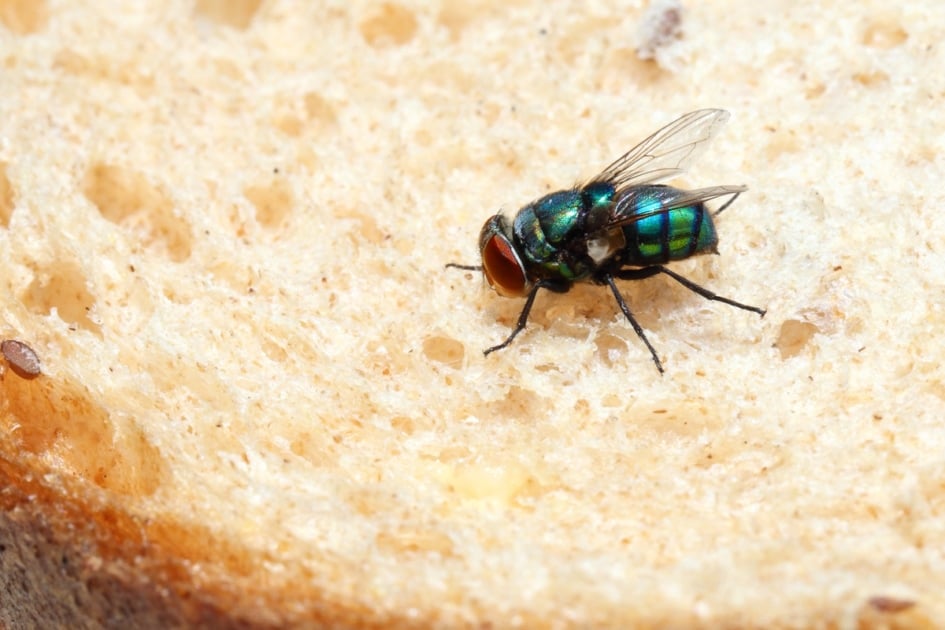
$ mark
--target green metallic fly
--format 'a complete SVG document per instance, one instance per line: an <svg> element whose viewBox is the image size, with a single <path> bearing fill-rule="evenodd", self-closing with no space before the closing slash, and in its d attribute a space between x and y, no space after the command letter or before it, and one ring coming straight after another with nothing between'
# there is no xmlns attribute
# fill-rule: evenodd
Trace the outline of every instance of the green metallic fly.
<svg viewBox="0 0 945 630"><path fill-rule="evenodd" d="M521 208L511 220L499 212L487 220L480 233L479 243L482 265L447 264L458 269L482 271L490 286L502 297L527 297L514 330L503 342L485 350L484 355L507 347L526 326L529 314L539 289L565 294L578 281L608 286L632 328L649 350L659 373L665 372L660 359L615 284L615 279L640 280L662 273L703 297L765 316L766 310L719 296L663 266L666 263L717 251L718 238L712 217L726 209L748 187L730 184L687 191L655 183L680 175L702 151L730 116L725 110L705 109L691 112L670 123L623 155L587 184L549 194ZM729 199L713 214L704 206L706 201L729 195Z"/></svg>

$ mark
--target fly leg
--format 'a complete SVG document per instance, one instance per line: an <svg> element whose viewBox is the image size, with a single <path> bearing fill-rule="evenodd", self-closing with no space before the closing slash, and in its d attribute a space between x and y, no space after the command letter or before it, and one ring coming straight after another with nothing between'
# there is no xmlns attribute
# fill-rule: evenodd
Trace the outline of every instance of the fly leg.
<svg viewBox="0 0 945 630"><path fill-rule="evenodd" d="M465 265L454 263L447 263L444 268L454 268L462 270L473 271L482 271L482 265Z"/></svg>
<svg viewBox="0 0 945 630"><path fill-rule="evenodd" d="M610 288L619 306L635 332L647 347L660 374L664 374L664 369L658 356L654 348L646 337L642 328L632 314L623 297L614 283L613 275L606 273L602 278ZM624 279L623 271L647 271L653 267L639 270L626 270L618 271L617 276ZM659 272L653 272L645 275L638 276L641 278L649 276Z"/></svg>
<svg viewBox="0 0 945 630"><path fill-rule="evenodd" d="M529 314L540 286L536 284L528 295L524 306L519 316L516 326L510 335L501 343L484 350L484 357L495 351L500 350L510 345L514 339L526 326Z"/></svg>
<svg viewBox="0 0 945 630"><path fill-rule="evenodd" d="M539 290L543 288L559 293L567 292L570 287L570 283L561 283L548 280L544 280L536 283L528 295L515 327L511 334L501 343L486 349L483 354L486 356L495 351L500 350L510 345L514 339L525 327L536 296Z"/></svg>
<svg viewBox="0 0 945 630"><path fill-rule="evenodd" d="M635 280L650 277L659 273L663 273L669 276L690 290L709 300L721 302L740 309L756 313L762 317L766 314L766 310L741 303L719 295L689 280L665 267L657 265L638 269L622 269L615 272L617 278Z"/></svg>
<svg viewBox="0 0 945 630"><path fill-rule="evenodd" d="M733 194L727 202L725 203L712 214L713 216L717 216L732 204L738 197L742 191L740 191Z"/></svg>
<svg viewBox="0 0 945 630"><path fill-rule="evenodd" d="M540 288L546 288L558 292L566 291L568 287L567 285L560 286L553 282L545 281L536 283L528 295L515 327L510 335L501 343L484 350L484 356L488 356L491 353L504 348L511 344L515 337L526 327L528 318L537 294ZM482 271L483 267L480 265L465 265L454 263L446 263L445 268L453 268L470 271Z"/></svg>

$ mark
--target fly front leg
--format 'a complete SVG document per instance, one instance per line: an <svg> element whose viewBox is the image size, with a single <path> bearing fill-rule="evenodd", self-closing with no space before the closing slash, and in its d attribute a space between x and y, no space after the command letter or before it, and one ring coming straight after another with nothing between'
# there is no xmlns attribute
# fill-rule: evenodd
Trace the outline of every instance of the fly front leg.
<svg viewBox="0 0 945 630"><path fill-rule="evenodd" d="M601 278L610 288L619 306L635 332L647 347L660 374L664 374L664 369L658 356L654 348L647 338L642 328L632 314L622 295L616 286L612 275L608 274ZM658 270L646 275L638 276L641 278L658 273ZM634 271L646 272L653 267ZM624 278L622 271L618 273L618 277Z"/></svg>
<svg viewBox="0 0 945 630"><path fill-rule="evenodd" d="M501 343L486 349L484 352L484 356L508 346L514 339L526 326L529 315L538 292L542 288L561 293L566 292L570 287L570 283L560 283L546 280L536 283L528 295L515 327L511 334Z"/></svg>
<svg viewBox="0 0 945 630"><path fill-rule="evenodd" d="M454 263L447 263L444 268L454 268L462 270L473 271L482 271L482 265L466 265Z"/></svg>

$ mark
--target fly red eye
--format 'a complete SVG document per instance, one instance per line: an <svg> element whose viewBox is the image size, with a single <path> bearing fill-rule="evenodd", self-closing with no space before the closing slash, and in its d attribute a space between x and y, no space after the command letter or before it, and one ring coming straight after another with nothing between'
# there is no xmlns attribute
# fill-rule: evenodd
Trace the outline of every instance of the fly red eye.
<svg viewBox="0 0 945 630"><path fill-rule="evenodd" d="M486 242L481 251L484 273L489 284L501 295L509 297L520 297L528 293L529 284L523 267L509 241L502 234L493 234Z"/></svg>

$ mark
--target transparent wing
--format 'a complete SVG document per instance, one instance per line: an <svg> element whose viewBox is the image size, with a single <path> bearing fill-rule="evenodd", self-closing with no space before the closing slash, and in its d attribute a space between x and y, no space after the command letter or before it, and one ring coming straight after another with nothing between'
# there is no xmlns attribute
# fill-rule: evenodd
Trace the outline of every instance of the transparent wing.
<svg viewBox="0 0 945 630"><path fill-rule="evenodd" d="M615 185L619 188L648 183L653 183L682 174L691 162L698 157L731 115L726 111L718 109L703 109L688 113L657 131L618 159L597 176L593 181L604 181Z"/></svg>
<svg viewBox="0 0 945 630"><path fill-rule="evenodd" d="M638 199L632 190L628 190L618 198L604 227L606 229L631 224L650 217L668 212L672 210L708 201L720 197L730 195L736 195L747 190L747 186L739 185L723 185L691 190L680 190L679 195L660 204L658 208L642 212L638 211Z"/></svg>

